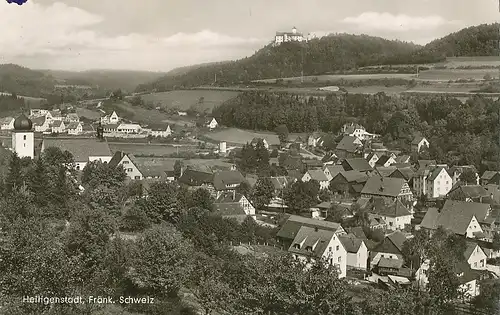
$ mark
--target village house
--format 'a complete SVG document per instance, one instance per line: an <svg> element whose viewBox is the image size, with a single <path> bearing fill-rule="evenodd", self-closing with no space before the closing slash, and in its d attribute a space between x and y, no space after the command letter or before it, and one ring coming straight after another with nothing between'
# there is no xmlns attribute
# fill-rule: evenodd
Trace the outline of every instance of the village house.
<svg viewBox="0 0 500 315"><path fill-rule="evenodd" d="M383 153L376 152L372 152L366 156L366 159L369 165L373 168L375 168L375 165L378 160L383 156Z"/></svg>
<svg viewBox="0 0 500 315"><path fill-rule="evenodd" d="M472 269L477 270L486 270L486 262L488 258L485 252L477 243L468 241L467 244L466 249L464 253L464 257Z"/></svg>
<svg viewBox="0 0 500 315"><path fill-rule="evenodd" d="M304 217L295 215L290 215L286 221L281 227L277 234L276 233L277 240L287 248L291 246L301 227L308 227L314 229L316 228L324 230L328 230L333 232L338 235L343 235L347 233L345 231L339 223L309 218Z"/></svg>
<svg viewBox="0 0 500 315"><path fill-rule="evenodd" d="M69 135L78 135L82 133L83 131L83 126L81 122L71 122L67 125L66 129Z"/></svg>
<svg viewBox="0 0 500 315"><path fill-rule="evenodd" d="M315 180L319 183L320 187L320 189L328 189L329 187L329 182L328 178L322 170L308 170L303 176L301 180L304 182L308 182L311 180Z"/></svg>
<svg viewBox="0 0 500 315"><path fill-rule="evenodd" d="M386 236L385 236L384 240L373 249L370 253L370 264L371 268L377 265L380 259L384 258L403 261L403 256L402 249L403 251L403 246L407 239L403 233L399 231L396 231Z"/></svg>
<svg viewBox="0 0 500 315"><path fill-rule="evenodd" d="M485 238L485 233L491 234L492 224L490 216L491 207L489 204L451 200L447 200L440 210L436 208L429 208L420 224L420 227L429 231L432 232L441 226L445 229L459 235L465 236L469 238ZM491 230L488 232L483 230L483 226L487 230Z"/></svg>
<svg viewBox="0 0 500 315"><path fill-rule="evenodd" d="M29 118L32 119L38 117L44 116L50 111L43 109L30 109L30 111Z"/></svg>
<svg viewBox="0 0 500 315"><path fill-rule="evenodd" d="M453 187L447 195L448 198L452 200L483 203L489 203L492 201L490 195L483 186L477 185L464 185L459 183Z"/></svg>
<svg viewBox="0 0 500 315"><path fill-rule="evenodd" d="M15 118L13 117L4 117L6 118L2 118L0 122L0 129L3 130L13 130L14 128L14 124Z"/></svg>
<svg viewBox="0 0 500 315"><path fill-rule="evenodd" d="M170 182L174 180L174 161L167 159L147 157L136 157L131 154L126 154L117 150L109 163L110 166L115 167L119 165L122 165L128 177L133 180L141 180L145 179L150 180L160 180L165 182L169 181Z"/></svg>
<svg viewBox="0 0 500 315"><path fill-rule="evenodd" d="M137 134L141 132L142 128L139 124L125 124L121 123L117 128L117 132L127 134Z"/></svg>
<svg viewBox="0 0 500 315"><path fill-rule="evenodd" d="M63 133L66 131L64 122L61 120L53 120L50 126L52 134L53 133Z"/></svg>
<svg viewBox="0 0 500 315"><path fill-rule="evenodd" d="M340 142L337 145L334 151L335 155L339 157L340 158L351 158L359 156L362 154L362 141L357 138L353 136L344 136Z"/></svg>
<svg viewBox="0 0 500 315"><path fill-rule="evenodd" d="M237 170L228 170L226 171L220 171L215 173L213 177L214 194L214 198L219 198L223 194L229 192L234 192L245 180L244 176Z"/></svg>
<svg viewBox="0 0 500 315"><path fill-rule="evenodd" d="M118 128L119 124L105 124L103 127L102 125L104 133L114 133L118 132Z"/></svg>
<svg viewBox="0 0 500 315"><path fill-rule="evenodd" d="M150 135L154 137L169 137L172 133L172 131L169 124L165 130L152 130L150 131Z"/></svg>
<svg viewBox="0 0 500 315"><path fill-rule="evenodd" d="M343 171L334 176L330 183L330 187L332 192L344 195L349 194L352 196L356 197L360 195L363 188L369 177L367 174L361 172L355 171Z"/></svg>
<svg viewBox="0 0 500 315"><path fill-rule="evenodd" d="M492 184L499 185L500 183L500 172L498 171L485 171L482 175L480 179L480 184L483 186L487 186L485 185Z"/></svg>
<svg viewBox="0 0 500 315"><path fill-rule="evenodd" d="M380 157L375 164L376 167L388 167L396 163L395 159L392 156L388 155L384 155Z"/></svg>
<svg viewBox="0 0 500 315"><path fill-rule="evenodd" d="M317 147L318 145L318 143L321 138L321 135L320 137L319 133L316 132L309 135L308 134L307 141L307 146L312 147Z"/></svg>
<svg viewBox="0 0 500 315"><path fill-rule="evenodd" d="M210 167L203 165L189 165L182 173L179 179L178 178L179 183L186 185L192 190L199 188L204 188L208 190L213 196L214 192L213 184L214 172Z"/></svg>
<svg viewBox="0 0 500 315"><path fill-rule="evenodd" d="M338 236L334 231L330 230L321 229L317 227L313 228L305 226L301 226L288 250L295 259L299 259L307 263L308 266L316 260L324 260L327 264L337 267L339 279L346 277L347 265L347 252L340 241Z"/></svg>
<svg viewBox="0 0 500 315"><path fill-rule="evenodd" d="M214 118L212 118L205 121L205 127L210 128L208 129L212 130L218 127L218 123L216 119Z"/></svg>
<svg viewBox="0 0 500 315"><path fill-rule="evenodd" d="M42 116L41 117L37 117L32 119L33 125L36 133L37 132L47 132L49 129L50 131L50 120L46 119L46 117Z"/></svg>
<svg viewBox="0 0 500 315"><path fill-rule="evenodd" d="M369 259L368 249L363 239L358 238L353 234L349 234L345 235L337 236L347 253L347 269L355 269L367 271L368 257Z"/></svg>
<svg viewBox="0 0 500 315"><path fill-rule="evenodd" d="M374 134L372 134L366 131L366 129L362 126L358 124L352 123L348 123L343 125L342 130L342 134L346 136L352 136L362 141L366 140L370 140L378 137L380 135Z"/></svg>
<svg viewBox="0 0 500 315"><path fill-rule="evenodd" d="M413 187L413 178L415 174L415 173L411 166L403 167L393 166L396 168L389 176L389 177L394 178L400 178L405 179L408 183L410 187Z"/></svg>
<svg viewBox="0 0 500 315"><path fill-rule="evenodd" d="M279 176L275 177L271 177L269 178L274 187L274 191L273 195L276 196L281 196L281 195L285 188L294 183L295 181L296 180L291 177L287 176Z"/></svg>
<svg viewBox="0 0 500 315"><path fill-rule="evenodd" d="M82 170L90 162L94 161L109 162L112 158L111 150L106 142L102 142L95 139L63 139L47 138L42 141L41 153L48 147L54 147L59 148L62 152L67 151L73 155L76 170Z"/></svg>
<svg viewBox="0 0 500 315"><path fill-rule="evenodd" d="M361 192L361 196L365 198L378 197L382 197L388 201L393 201L400 200L403 204L408 205L411 209L413 211L412 207L413 203L413 194L408 184L405 179L395 178L374 176L369 178Z"/></svg>
<svg viewBox="0 0 500 315"><path fill-rule="evenodd" d="M262 141L263 145L266 149L269 149L269 143L265 140L267 139L261 138L253 138L251 142L249 143L255 148L259 142L260 141Z"/></svg>
<svg viewBox="0 0 500 315"><path fill-rule="evenodd" d="M429 166L424 168L420 168L416 173L413 179L413 188L417 197L419 197L423 195L429 198L438 198L446 196L451 189L453 185L453 181L445 166Z"/></svg>
<svg viewBox="0 0 500 315"><path fill-rule="evenodd" d="M103 115L105 116L101 117L101 120L100 120L102 124L120 124L118 123L122 120L121 119L114 110L113 113L110 115Z"/></svg>
<svg viewBox="0 0 500 315"><path fill-rule="evenodd" d="M78 122L80 121L78 114L74 113L68 113L63 119L63 121L67 123Z"/></svg>
<svg viewBox="0 0 500 315"><path fill-rule="evenodd" d="M242 194L237 193L234 191L221 194L216 200L214 204L215 212L226 218L236 219L237 221L242 222L249 216L255 219L255 208L246 197Z"/></svg>
<svg viewBox="0 0 500 315"><path fill-rule="evenodd" d="M355 171L362 172L368 174L370 174L373 170L373 169L364 158L348 158L343 161L341 165L342 165L345 171Z"/></svg>
<svg viewBox="0 0 500 315"><path fill-rule="evenodd" d="M327 177L330 182L338 173L345 171L344 170L344 168L340 165L326 165L323 167L323 171L324 173Z"/></svg>
<svg viewBox="0 0 500 315"><path fill-rule="evenodd" d="M422 149L427 148L429 148L429 142L425 137L419 136L417 137L415 137L411 144L411 148L413 152L415 152L419 153Z"/></svg>
<svg viewBox="0 0 500 315"><path fill-rule="evenodd" d="M390 175L394 173L397 169L397 168L392 166L386 167L382 167L378 166L380 167L376 167L374 174L381 176L379 177L390 177Z"/></svg>
<svg viewBox="0 0 500 315"><path fill-rule="evenodd" d="M480 179L480 177L474 165L465 165L463 166L452 166L448 171L450 175L452 178L452 184L453 186L460 181L460 177L463 172L466 171L470 171L474 173L476 178L477 179L473 182L466 183L469 185L479 185Z"/></svg>
<svg viewBox="0 0 500 315"><path fill-rule="evenodd" d="M377 215L381 217L387 225L387 228L391 230L403 230L407 227L411 225L411 221L413 216L410 210L400 200L390 201L383 198L377 197L372 197L367 209L369 212Z"/></svg>
<svg viewBox="0 0 500 315"><path fill-rule="evenodd" d="M400 155L395 158L395 162L398 164L405 164L410 163L410 155Z"/></svg>

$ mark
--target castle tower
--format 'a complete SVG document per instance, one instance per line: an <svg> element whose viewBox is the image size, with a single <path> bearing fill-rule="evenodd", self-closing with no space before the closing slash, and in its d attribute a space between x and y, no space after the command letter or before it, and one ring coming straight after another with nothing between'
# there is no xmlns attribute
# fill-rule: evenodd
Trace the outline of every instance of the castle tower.
<svg viewBox="0 0 500 315"><path fill-rule="evenodd" d="M296 27L293 27L292 29L292 33L295 34L297 33L297 31Z"/></svg>
<svg viewBox="0 0 500 315"><path fill-rule="evenodd" d="M34 159L34 132L32 128L33 126L32 121L23 114L14 120L14 129L12 132L12 150L17 153L20 158L27 157Z"/></svg>

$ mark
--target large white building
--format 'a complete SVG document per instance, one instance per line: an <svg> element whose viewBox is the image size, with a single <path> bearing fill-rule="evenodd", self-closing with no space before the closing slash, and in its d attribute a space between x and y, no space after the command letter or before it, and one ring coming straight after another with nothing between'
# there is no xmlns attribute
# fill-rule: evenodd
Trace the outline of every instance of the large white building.
<svg viewBox="0 0 500 315"><path fill-rule="evenodd" d="M275 39L275 45L280 45L281 43L288 42L301 42L305 39L304 38L302 33L297 32L297 28L293 27L291 32L276 32Z"/></svg>
<svg viewBox="0 0 500 315"><path fill-rule="evenodd" d="M14 129L12 133L12 151L17 153L20 158L28 157L32 159L34 158L34 137L33 124L31 120L23 114L14 120Z"/></svg>

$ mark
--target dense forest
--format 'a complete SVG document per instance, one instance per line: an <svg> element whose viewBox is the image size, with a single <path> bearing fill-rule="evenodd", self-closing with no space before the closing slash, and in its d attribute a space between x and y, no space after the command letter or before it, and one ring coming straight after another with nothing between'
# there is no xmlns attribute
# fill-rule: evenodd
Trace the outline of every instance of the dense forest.
<svg viewBox="0 0 500 315"><path fill-rule="evenodd" d="M312 40L307 43L286 43L276 47L269 45L258 51L252 56L236 61L200 67L183 74L165 76L154 82L137 86L137 91L150 91L154 89L161 91L172 89L214 84L222 86L248 82L254 80L300 76L302 71L306 75L314 75L334 73L340 71L345 71L372 65L386 65L432 63L442 61L449 56L484 56L497 54L497 48L494 41L498 36L498 24L483 25L470 27L436 40L422 47L409 43L395 41L364 35L335 34ZM217 74L217 83L213 82Z"/></svg>
<svg viewBox="0 0 500 315"><path fill-rule="evenodd" d="M464 103L455 98L439 96L390 96L380 93L373 95L352 94L342 95L330 95L324 98L314 97L307 98L285 93L246 92L214 109L213 113L220 123L227 126L249 129L274 131L277 126L285 124L291 132L307 132L320 131L337 134L344 123L354 121L366 127L369 132L380 134L385 143L409 151L411 141L417 133L425 135L431 142L430 153L433 158L453 165L460 164L473 164L479 168L483 160L496 160L500 149L498 145L499 111L500 102L490 98L474 97L469 99Z"/></svg>
<svg viewBox="0 0 500 315"><path fill-rule="evenodd" d="M13 64L4 64L0 66L0 92L17 93L15 94L34 97L40 97L44 94L52 92L56 83L53 77L46 75L42 72L33 70Z"/></svg>

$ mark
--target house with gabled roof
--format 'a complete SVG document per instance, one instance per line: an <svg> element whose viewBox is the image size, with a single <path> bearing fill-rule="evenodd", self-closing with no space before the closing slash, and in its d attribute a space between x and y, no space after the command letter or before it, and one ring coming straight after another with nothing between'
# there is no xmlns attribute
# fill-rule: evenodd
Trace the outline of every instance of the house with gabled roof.
<svg viewBox="0 0 500 315"><path fill-rule="evenodd" d="M372 267L376 266L381 258L385 258L399 260L403 261L403 256L402 249L403 251L403 246L407 239L405 235L401 231L396 231L386 236L382 242L373 249L370 253L370 266Z"/></svg>
<svg viewBox="0 0 500 315"><path fill-rule="evenodd" d="M36 132L46 132L50 130L50 126L51 120L46 119L46 117L45 116L42 116L34 118L32 120L35 131Z"/></svg>
<svg viewBox="0 0 500 315"><path fill-rule="evenodd" d="M394 201L389 201L386 199L379 197L372 197L368 206L367 210L371 213L378 215L386 222L388 229L393 230L402 230L406 227L411 225L411 221L413 217L412 213L409 208L398 199Z"/></svg>
<svg viewBox="0 0 500 315"><path fill-rule="evenodd" d="M470 171L474 173L476 178L475 182L470 182L466 184L473 185L479 185L480 179L480 177L475 166L473 165L463 165L461 166L454 166L450 167L448 171L450 175L452 178L453 185L454 185L460 181L460 177L462 173L466 171Z"/></svg>
<svg viewBox="0 0 500 315"><path fill-rule="evenodd" d="M354 196L359 196L363 188L369 177L367 174L361 172L355 171L343 171L334 176L330 182L330 188L334 193L345 194L350 194Z"/></svg>
<svg viewBox="0 0 500 315"><path fill-rule="evenodd" d="M249 200L242 194L233 191L229 192L221 193L214 203L217 212L223 216L235 218L244 220L247 216L251 216L255 219L255 208ZM243 211L243 213L240 212Z"/></svg>
<svg viewBox="0 0 500 315"><path fill-rule="evenodd" d="M226 192L232 192L236 190L245 180L244 176L237 170L227 170L225 171L220 171L215 173L213 179L213 184L214 188L215 198L219 198L220 195Z"/></svg>
<svg viewBox="0 0 500 315"><path fill-rule="evenodd" d="M67 125L66 129L69 135L78 135L82 133L83 131L83 124L80 122L71 122Z"/></svg>
<svg viewBox="0 0 500 315"><path fill-rule="evenodd" d="M396 163L395 159L391 156L387 155L384 155L380 157L375 164L376 167L388 167Z"/></svg>
<svg viewBox="0 0 500 315"><path fill-rule="evenodd" d="M51 124L50 123L51 132L54 133L63 133L67 130L64 129L66 128L64 122L61 120L53 120Z"/></svg>
<svg viewBox="0 0 500 315"><path fill-rule="evenodd" d="M388 166L390 167L376 167L374 173L382 177L388 177L397 170L397 168L392 166Z"/></svg>
<svg viewBox="0 0 500 315"><path fill-rule="evenodd" d="M316 228L324 230L328 230L333 232L338 235L342 235L346 233L342 226L338 223L316 219L308 218L300 216L294 215L290 215L284 224L280 228L280 229L276 235L278 241L286 247L290 246L297 235L300 228L304 226L314 229Z"/></svg>
<svg viewBox="0 0 500 315"><path fill-rule="evenodd" d="M491 208L489 204L451 200L447 200L441 209L435 208L429 208L419 226L432 232L441 226L445 229L450 231L456 234L465 236L469 238L484 237L484 231L481 225L481 221L485 227L488 227L488 219Z"/></svg>
<svg viewBox="0 0 500 315"><path fill-rule="evenodd" d="M415 192L417 197L424 195L430 198L437 198L444 197L450 191L453 186L453 180L448 171L446 166L428 166L419 168L416 173L413 179L413 188Z"/></svg>
<svg viewBox="0 0 500 315"><path fill-rule="evenodd" d="M361 155L362 145L362 141L357 138L353 136L344 136L340 142L337 145L334 151L335 154L340 158L349 158L359 156Z"/></svg>
<svg viewBox="0 0 500 315"><path fill-rule="evenodd" d="M373 153L369 153L366 157L366 159L369 165L373 168L375 168L375 165L378 160L383 156L383 153L375 152L371 152Z"/></svg>
<svg viewBox="0 0 500 315"><path fill-rule="evenodd" d="M406 180L410 186L411 187L413 187L413 178L415 174L415 173L411 166L404 167L400 167L394 166L396 168L389 176L389 177L396 178L401 178Z"/></svg>
<svg viewBox="0 0 500 315"><path fill-rule="evenodd" d="M459 182L451 189L447 195L448 198L452 200L465 201L470 202L489 203L492 201L490 195L483 186L477 185L466 185Z"/></svg>
<svg viewBox="0 0 500 315"><path fill-rule="evenodd" d="M274 187L274 195L277 196L286 188L290 185L297 181L293 178L288 176L275 176L269 178Z"/></svg>
<svg viewBox="0 0 500 315"><path fill-rule="evenodd" d="M127 154L119 151L116 151L111 160L108 164L112 167L122 165L128 177L134 180L150 179L164 181L174 181L174 161L170 159L147 157L137 157L131 154Z"/></svg>
<svg viewBox="0 0 500 315"><path fill-rule="evenodd" d="M79 122L80 120L80 119L77 113L68 113L64 118L63 120L68 123L75 122Z"/></svg>
<svg viewBox="0 0 500 315"><path fill-rule="evenodd" d="M484 186L489 184L493 184L497 185L500 184L500 172L498 171L485 171L482 175L480 179L480 184Z"/></svg>
<svg viewBox="0 0 500 315"><path fill-rule="evenodd" d="M13 130L14 128L14 124L15 118L13 117L5 117L0 120L0 129L3 130Z"/></svg>
<svg viewBox="0 0 500 315"><path fill-rule="evenodd" d="M187 185L189 189L205 188L213 193L213 185L214 171L209 167L205 165L188 165L186 169L182 173L178 180L182 184Z"/></svg>
<svg viewBox="0 0 500 315"><path fill-rule="evenodd" d="M353 234L349 234L345 235L337 236L347 253L347 269L357 269L366 271L369 257L368 253L368 249L366 245L364 240L357 237Z"/></svg>
<svg viewBox="0 0 500 315"><path fill-rule="evenodd" d="M488 257L487 256L485 252L477 243L469 241L467 241L467 243L466 248L464 253L464 257L472 269L477 270L485 270Z"/></svg>
<svg viewBox="0 0 500 315"><path fill-rule="evenodd" d="M399 164L403 164L410 163L410 155L400 155L395 158L395 163Z"/></svg>
<svg viewBox="0 0 500 315"><path fill-rule="evenodd" d="M335 165L331 164L333 165L326 165L323 167L323 171L329 180L329 181L333 179L337 174L344 171L344 168L340 165Z"/></svg>
<svg viewBox="0 0 500 315"><path fill-rule="evenodd" d="M368 161L363 158L348 158L343 161L341 165L342 165L345 171L354 171L363 172L367 174L370 174L373 170L373 168L369 165Z"/></svg>
<svg viewBox="0 0 500 315"><path fill-rule="evenodd" d="M304 261L309 267L312 262L319 260L324 260L327 264L337 267L339 278L343 278L346 276L347 264L347 253L339 239L337 234L334 231L317 228L302 226L298 231L289 248L288 251L295 258Z"/></svg>
<svg viewBox="0 0 500 315"><path fill-rule="evenodd" d="M375 176L371 176L368 180L363 188L361 192L361 196L367 198L378 197L382 197L389 201L401 200L400 201L411 206L413 203L413 194L406 180L398 178L385 177Z"/></svg>
<svg viewBox="0 0 500 315"><path fill-rule="evenodd" d="M423 148L429 148L430 143L429 142L425 137L421 136L418 136L414 138L411 144L412 151L419 153Z"/></svg>
<svg viewBox="0 0 500 315"><path fill-rule="evenodd" d="M319 183L320 187L320 189L328 189L329 187L329 182L330 182L328 178L322 170L308 170L303 176L301 180L304 182L307 182L311 180L315 180Z"/></svg>

